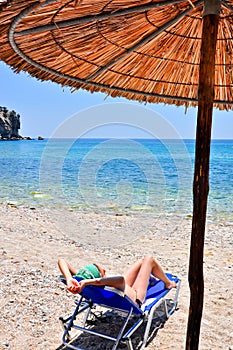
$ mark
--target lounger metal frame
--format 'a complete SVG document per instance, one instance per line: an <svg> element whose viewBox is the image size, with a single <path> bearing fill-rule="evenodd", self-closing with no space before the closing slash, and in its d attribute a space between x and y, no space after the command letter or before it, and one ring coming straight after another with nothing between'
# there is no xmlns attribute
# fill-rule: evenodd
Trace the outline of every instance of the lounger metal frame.
<svg viewBox="0 0 233 350"><path fill-rule="evenodd" d="M173 276L177 283L176 291L173 299L167 299L166 297L170 290L164 289L160 296L157 297L155 301L151 297L151 302L152 306L145 306L143 305L141 309L129 298L117 289L107 287L103 288L110 293L114 293L117 297L124 298L129 307L127 310L116 306L108 305L108 302L95 303L90 297L88 291L93 295L93 289L101 287L91 286L85 287L80 298L75 300L77 305L72 315L71 315L66 318L59 318L64 329L62 340L63 343L67 348L75 350L85 350L71 344L75 339L77 335L71 339L70 334L71 328L93 335L110 340L114 342L112 350L116 350L120 342L126 342L128 350L134 350L132 342L132 337L140 326L145 323L146 325L140 349L144 349L146 347L153 319L159 306L163 304L164 309L163 322L155 327L154 331L160 328L164 323L177 308L181 280L174 276ZM97 305L107 309L120 311L120 312L125 314L124 320L117 336L115 337L90 329L90 325L88 325L88 318L90 314ZM129 330L125 330L132 315L137 315L138 319ZM76 322L76 317L84 311L84 315L82 325L78 325ZM172 307L168 308L168 300Z"/></svg>

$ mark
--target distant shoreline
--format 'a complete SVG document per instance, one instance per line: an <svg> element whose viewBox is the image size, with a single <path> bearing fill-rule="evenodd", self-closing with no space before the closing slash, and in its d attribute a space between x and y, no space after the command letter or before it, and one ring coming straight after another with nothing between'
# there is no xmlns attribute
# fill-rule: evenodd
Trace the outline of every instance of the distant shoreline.
<svg viewBox="0 0 233 350"><path fill-rule="evenodd" d="M80 137L76 138L70 137L71 138L49 137L44 137L40 136L36 137L24 136L19 136L21 137L3 138L0 137L0 141L14 141L35 140L91 140L95 141L100 140L102 141L107 140L120 140L124 141L125 140L144 141L162 141L160 142L169 141L176 141L191 142L195 142L195 139L165 139L159 138L161 139L149 138L142 138L122 137ZM213 139L212 138L211 143L220 142L233 142L233 139Z"/></svg>
<svg viewBox="0 0 233 350"><path fill-rule="evenodd" d="M19 141L30 140L28 141L35 140L43 140L45 139L41 136L39 136L36 138L28 137L30 136L26 137L21 136L19 137L4 138L0 138L0 141Z"/></svg>

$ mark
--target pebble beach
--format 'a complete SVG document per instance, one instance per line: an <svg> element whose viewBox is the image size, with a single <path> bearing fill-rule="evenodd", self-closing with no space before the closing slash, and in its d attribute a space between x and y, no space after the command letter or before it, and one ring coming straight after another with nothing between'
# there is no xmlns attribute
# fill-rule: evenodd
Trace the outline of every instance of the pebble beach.
<svg viewBox="0 0 233 350"><path fill-rule="evenodd" d="M155 217L141 214L123 215L92 212L74 212L63 209L28 208L2 204L0 208L1 221L0 226L0 252L1 258L0 271L0 312L0 349L23 350L21 349L55 350L62 349L62 330L58 318L73 312L75 296L66 291L65 287L59 280L59 271L57 265L57 257L64 257L77 267L90 262L95 262L104 266L109 274L120 274L135 260L147 254L153 254L160 262L165 270L178 275L182 281L179 299L179 308L169 319L148 344L147 349L179 350L185 348L189 301L188 272L191 218L165 217ZM205 296L200 341L200 350L224 349L233 350L232 301L233 258L232 253L233 241L231 223L215 223L207 222L204 259L205 289ZM111 349L112 343L100 339L94 340L87 336L82 346L88 349ZM102 328L109 327L106 323Z"/></svg>

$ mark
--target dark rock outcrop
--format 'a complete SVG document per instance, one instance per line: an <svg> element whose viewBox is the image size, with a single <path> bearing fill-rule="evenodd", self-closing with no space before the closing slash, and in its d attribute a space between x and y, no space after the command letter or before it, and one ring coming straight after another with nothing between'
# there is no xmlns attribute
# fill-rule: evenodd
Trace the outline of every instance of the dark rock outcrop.
<svg viewBox="0 0 233 350"><path fill-rule="evenodd" d="M5 139L3 140L10 139L21 139L23 138L19 135L20 123L20 115L18 114L14 111L10 111L5 107L1 107L0 105L0 139Z"/></svg>

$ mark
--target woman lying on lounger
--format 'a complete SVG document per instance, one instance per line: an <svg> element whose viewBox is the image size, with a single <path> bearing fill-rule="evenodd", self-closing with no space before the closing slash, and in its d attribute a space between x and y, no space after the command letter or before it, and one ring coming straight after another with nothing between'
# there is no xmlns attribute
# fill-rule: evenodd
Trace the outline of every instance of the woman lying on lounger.
<svg viewBox="0 0 233 350"><path fill-rule="evenodd" d="M80 293L85 286L89 285L114 287L122 291L141 307L142 304L146 295L148 284L151 274L164 282L167 289L170 289L176 287L176 283L168 279L159 263L151 256L146 256L145 258L134 263L123 276L110 277L106 277L105 270L97 264L90 264L79 270L78 271L63 259L58 259L58 264L61 271L66 280L68 290L74 294ZM82 279L79 281L75 280L76 277Z"/></svg>

